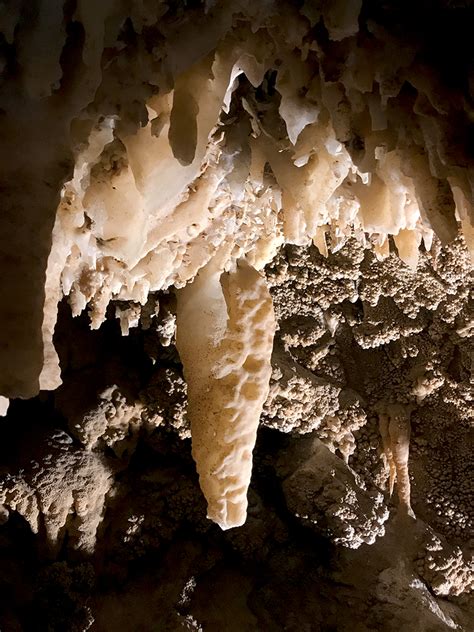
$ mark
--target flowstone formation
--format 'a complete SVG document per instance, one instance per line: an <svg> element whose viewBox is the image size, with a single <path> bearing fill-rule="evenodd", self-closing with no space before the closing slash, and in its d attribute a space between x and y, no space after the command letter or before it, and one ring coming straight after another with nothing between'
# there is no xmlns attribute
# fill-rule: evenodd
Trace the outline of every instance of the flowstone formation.
<svg viewBox="0 0 474 632"><path fill-rule="evenodd" d="M3 440L0 450L0 555L4 564L0 617L1 630L361 630L468 630L474 617L472 409L473 398L474 120L473 56L470 45L474 6L442 0L430 6L360 0L257 2L143 0L51 2L0 2L1 267L0 388Z"/></svg>

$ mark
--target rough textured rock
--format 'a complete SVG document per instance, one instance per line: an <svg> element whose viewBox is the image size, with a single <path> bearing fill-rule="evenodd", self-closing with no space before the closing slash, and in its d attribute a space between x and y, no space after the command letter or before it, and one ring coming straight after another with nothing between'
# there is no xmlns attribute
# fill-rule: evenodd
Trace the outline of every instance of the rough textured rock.
<svg viewBox="0 0 474 632"><path fill-rule="evenodd" d="M69 541L78 549L89 553L94 551L98 527L102 521L106 506L106 496L111 490L113 482L113 467L99 454L75 448L71 436L59 429L35 445L29 461L20 471L15 472L11 470L2 476L0 484L0 501L3 518L7 520L9 512L15 512L27 521L33 533L41 533L47 544L53 551L57 551L67 535Z"/></svg>
<svg viewBox="0 0 474 632"><path fill-rule="evenodd" d="M6 1L0 4L0 293L3 307L0 323L0 622L2 632L159 630L400 632L471 631L473 619L473 427L474 95L472 39L473 3L443 0L427 3L268 0Z"/></svg>
<svg viewBox="0 0 474 632"><path fill-rule="evenodd" d="M305 445L298 446L289 455L285 455L285 460L296 465L295 471L286 472L283 464L284 481L282 487L289 510L303 522L310 525L337 545L356 549L364 543L372 544L378 536L383 536L385 532L384 525L389 516L389 511L384 503L382 493L377 492L369 494L357 476L345 466L343 461L334 455L317 439L313 439ZM305 452L307 458L301 458Z"/></svg>

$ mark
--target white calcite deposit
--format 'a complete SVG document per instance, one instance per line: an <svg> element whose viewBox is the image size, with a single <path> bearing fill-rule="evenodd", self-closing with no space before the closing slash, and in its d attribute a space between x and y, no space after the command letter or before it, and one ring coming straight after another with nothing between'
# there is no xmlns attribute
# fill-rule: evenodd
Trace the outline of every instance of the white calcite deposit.
<svg viewBox="0 0 474 632"><path fill-rule="evenodd" d="M380 260L386 258L394 247L402 261L415 271L420 247L430 250L434 232L444 244L461 232L473 251L473 173L461 144L456 152L450 148L452 113L460 108L462 96L442 91L437 75L423 68L414 42L399 51L395 41L373 22L359 33L360 2L297 6L275 2L208 2L198 14L176 6L172 17L166 3L138 3L130 10L110 0L101 4L79 1L70 22L82 25L83 42L76 52L61 2L42 7L37 21L25 31L19 11L4 9L0 26L7 42L16 41L21 71L19 81L7 66L0 106L5 113L4 136L6 205L1 227L6 252L2 295L7 306L0 364L0 394L5 397L30 397L42 390L55 390L62 382L53 338L59 302L67 296L74 316L88 309L92 328L101 327L110 301L130 301L134 306L118 313L124 334L136 324L151 292L178 290L178 342L188 386L194 452L211 518L226 528L243 522L256 429L268 389L274 320L270 296L259 273L283 244L316 245L321 253L336 252L353 234L363 245L371 239ZM26 154L39 171L30 183L30 169L20 166ZM127 45L127 22L143 37ZM327 37L319 41L312 26L321 20Z"/></svg>

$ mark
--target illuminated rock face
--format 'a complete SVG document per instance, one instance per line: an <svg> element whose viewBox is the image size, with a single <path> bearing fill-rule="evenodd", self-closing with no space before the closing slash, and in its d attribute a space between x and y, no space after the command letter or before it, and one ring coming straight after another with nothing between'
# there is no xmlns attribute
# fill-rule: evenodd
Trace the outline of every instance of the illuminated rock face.
<svg viewBox="0 0 474 632"><path fill-rule="evenodd" d="M258 515L249 490L258 424L289 435L311 434L301 462L279 468L280 494L293 518L339 547L356 548L384 540L395 479L399 500L397 511L418 519L405 521L425 544L416 568L437 595L460 595L472 589L472 573L462 543L472 524L466 494L469 464L465 440L471 424L472 385L467 377L472 324L470 305L474 243L473 93L469 54L462 37L470 38L471 7L440 1L427 17L421 9L366 2L219 1L193 2L4 2L0 7L0 195L3 203L0 218L0 415L7 425L18 418L18 399L41 397L61 419L62 431L44 429L34 450L20 449L24 459L0 470L0 519L20 515L54 555L65 545L91 554L102 528L115 521L106 514L123 491L118 483L142 444L153 447L157 434L171 430L191 443L208 518L226 530ZM68 342L64 304L74 317L86 318L106 353ZM436 457L446 435L458 460L449 477ZM141 366L132 368L135 351L115 358L115 350L140 340ZM104 343L115 316L127 341ZM456 479L456 504L448 507L450 525L443 524L442 502L448 502ZM123 541L139 532L146 512L128 526ZM430 537L423 521L435 524L441 535ZM429 426L436 451L425 454ZM427 490L428 512L420 502L419 489ZM263 457L257 477L268 467Z"/></svg>
<svg viewBox="0 0 474 632"><path fill-rule="evenodd" d="M320 11L265 4L258 8L247 2L236 8L225 2L199 14L183 10L171 17L163 5L150 13L135 10L130 18L136 33L158 41L151 51L138 45L120 50L126 16L112 1L98 9L80 2L71 24L82 25L85 40L76 52L78 59L67 65L63 53L75 45L60 6L40 10L36 23L25 32L21 14L8 14L7 35L17 46L22 71L19 83L7 73L4 93L6 124L10 117L18 134L6 137L9 191L5 219L5 296L7 306L1 392L5 397L32 396L40 389L53 390L62 382L53 339L58 303L66 295L76 316L88 307L93 329L102 325L110 301L132 301L137 314L125 328L136 323L150 293L188 285L209 264L221 272L233 270L240 259L260 270L271 261L281 244L314 245L323 253L341 248L353 233L359 241L372 240L381 259L389 254L391 235L400 259L416 271L420 244L429 249L435 232L444 244L456 237L458 220L468 244L472 235L471 172L461 152L449 151L450 114L459 96L442 92L437 74L425 72L421 80L416 46L394 57L395 41L372 22L359 32L360 3L329 5ZM41 165L41 185L34 176L26 192L17 171L25 155L11 146L19 135L28 137L26 151ZM372 58L362 44L369 35L379 48ZM317 38L311 25L321 19L327 34ZM20 131L31 108L35 110L34 132L31 121ZM21 206L22 220L18 231L12 213ZM410 102L404 95L405 84L417 95ZM65 165L48 176L48 165ZM56 45L44 47L54 33ZM132 98L132 85L142 87ZM68 170L72 177L62 185Z"/></svg>
<svg viewBox="0 0 474 632"><path fill-rule="evenodd" d="M361 2L303 5L299 11L290 4L216 3L202 11L158 4L154 9L134 8L130 14L111 1L98 8L81 1L71 16L58 4L41 8L36 18L18 8L4 9L2 27L5 39L17 52L20 75L6 62L2 90L5 198L3 220L5 301L10 311L5 315L2 390L5 396L31 396L40 388L53 389L61 382L52 341L57 300L68 295L75 314L90 306L92 326L100 326L109 300L130 300L143 304L150 291L187 284L225 243L228 252L221 265L226 269L242 256L259 269L269 262L281 243L315 243L325 252L328 234L335 235L338 248L354 228L360 239L373 238L381 257L389 251L387 236L393 235L400 258L415 269L421 239L429 249L433 230L444 243L454 238L458 221L468 243L472 241L472 173L466 144L451 142L456 129L451 112L462 110L465 118L456 120L457 139L469 124L469 111L459 91L444 89L441 74L421 61L430 41L414 41L407 32L402 51L382 19L360 24ZM140 36L134 44L126 44L127 27ZM35 178L26 157L42 167Z"/></svg>

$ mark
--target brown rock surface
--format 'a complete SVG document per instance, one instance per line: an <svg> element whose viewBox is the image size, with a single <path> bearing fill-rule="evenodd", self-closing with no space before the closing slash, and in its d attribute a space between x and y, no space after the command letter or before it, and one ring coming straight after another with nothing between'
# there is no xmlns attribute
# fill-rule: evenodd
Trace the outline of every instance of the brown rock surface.
<svg viewBox="0 0 474 632"><path fill-rule="evenodd" d="M6 0L0 3L0 404L0 632L170 631L237 632L318 631L471 632L474 622L473 380L474 126L474 3L442 0L435 2L188 0ZM228 502L236 516L219 510Z"/></svg>

